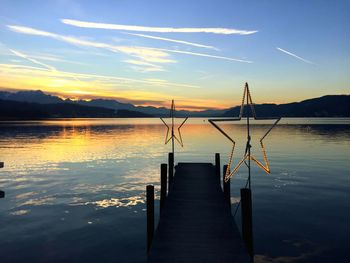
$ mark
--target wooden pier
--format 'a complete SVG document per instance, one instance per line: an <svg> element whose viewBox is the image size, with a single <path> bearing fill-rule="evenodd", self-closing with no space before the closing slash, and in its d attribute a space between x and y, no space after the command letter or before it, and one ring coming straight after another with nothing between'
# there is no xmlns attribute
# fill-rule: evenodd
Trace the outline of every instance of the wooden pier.
<svg viewBox="0 0 350 263"><path fill-rule="evenodd" d="M154 233L149 232L152 236L149 246L148 263L163 262L231 262L251 262L251 259L232 216L230 205L225 197L220 185L220 163L216 159L217 166L210 163L180 163L176 166L173 181L170 185L166 199L162 204L159 223ZM153 231L151 226L148 231ZM160 190L164 193L164 189Z"/></svg>

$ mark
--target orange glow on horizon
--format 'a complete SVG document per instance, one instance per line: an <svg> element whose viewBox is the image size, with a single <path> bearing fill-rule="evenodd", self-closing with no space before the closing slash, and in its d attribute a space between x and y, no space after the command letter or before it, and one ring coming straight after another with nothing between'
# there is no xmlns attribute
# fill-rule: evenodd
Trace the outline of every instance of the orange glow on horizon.
<svg viewBox="0 0 350 263"><path fill-rule="evenodd" d="M63 99L77 100L108 99L116 100L122 103L130 103L136 106L143 106L164 107L169 108L171 99L175 100L177 106L176 110L183 110L198 111L210 109L227 109L236 106L240 104L239 98L230 97L214 93L207 95L201 94L200 87L190 86L182 84L171 83L165 80L148 78L135 80L110 76L105 76L90 74L74 73L55 70L47 70L39 68L20 65L6 64L0 64L0 86L4 90L41 90L46 93L57 96ZM269 103L268 97L264 96L261 100L254 100L254 103ZM272 103L283 103L291 101L275 101ZM219 96L220 99L214 99L213 94ZM172 85L180 86L173 90ZM198 95L204 96L209 98L199 98ZM171 94L186 94L184 95L169 95Z"/></svg>

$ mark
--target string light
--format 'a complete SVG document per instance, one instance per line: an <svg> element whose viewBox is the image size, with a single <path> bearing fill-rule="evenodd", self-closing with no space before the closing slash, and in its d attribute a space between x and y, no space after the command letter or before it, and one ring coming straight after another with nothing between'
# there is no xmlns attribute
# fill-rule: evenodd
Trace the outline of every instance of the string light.
<svg viewBox="0 0 350 263"><path fill-rule="evenodd" d="M228 139L232 142L232 148L227 165L229 166L227 167L224 179L226 183L239 169L244 162L249 168L249 184L250 182L250 160L254 162L256 165L267 173L271 173L270 166L267 155L263 141L280 120L282 118L259 118L257 117L249 88L248 83L246 83L244 89L241 105L239 116L234 118L224 119L209 119L209 122L220 132ZM263 162L259 161L255 156L251 155L250 148L251 148L250 141L251 137L249 131L249 120L248 109L247 112L247 119L248 139L246 149L244 156L234 167L231 172L231 168L233 161L233 156L235 148L236 143L233 138L228 135L225 131L216 124L216 122L239 121L242 119L245 105L250 107L251 112L255 120L276 120L273 124L269 129L260 139L260 146L263 156ZM248 159L249 164L245 163Z"/></svg>
<svg viewBox="0 0 350 263"><path fill-rule="evenodd" d="M188 118L187 116L177 129L178 130L178 134L179 136L177 137L174 132L174 118L178 118L174 116L176 111L175 108L175 104L173 99L172 102L170 112L170 117L172 122L171 124L171 128L170 130L170 126L165 122L163 118L160 118L163 123L167 128L167 130L165 138L165 144L168 144L171 139L172 143L172 149L174 153L174 138L183 148L183 142L180 128L185 124ZM171 134L170 132L171 130Z"/></svg>

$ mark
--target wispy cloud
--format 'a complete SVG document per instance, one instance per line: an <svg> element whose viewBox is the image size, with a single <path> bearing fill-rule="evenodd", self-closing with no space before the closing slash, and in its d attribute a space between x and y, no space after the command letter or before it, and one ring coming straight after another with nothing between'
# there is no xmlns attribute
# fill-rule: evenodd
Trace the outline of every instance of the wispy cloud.
<svg viewBox="0 0 350 263"><path fill-rule="evenodd" d="M131 60L125 60L124 62L135 65L140 66L158 67L161 67L158 65L154 64L143 61L137 60L133 60L129 59Z"/></svg>
<svg viewBox="0 0 350 263"><path fill-rule="evenodd" d="M195 52L183 51L179 50L161 49L157 49L160 50L173 53L177 53L189 55L204 57L212 58L217 59L232 61L238 62L249 63L254 63L251 61L234 58L221 56L218 56L214 55L199 53Z"/></svg>
<svg viewBox="0 0 350 263"><path fill-rule="evenodd" d="M86 64L81 62L68 60L51 54L30 54L29 56L32 58L42 60L53 62L62 62L72 64L82 65L86 65Z"/></svg>
<svg viewBox="0 0 350 263"><path fill-rule="evenodd" d="M114 52L118 52L133 56L136 56L146 61L161 63L168 63L174 62L166 57L170 56L166 52L154 49L146 48L142 47L124 46L117 46L104 43L85 40L70 36L66 36L57 34L28 27L19 26L11 25L6 26L11 30L18 33L33 35L48 37L75 45L82 46L107 49Z"/></svg>
<svg viewBox="0 0 350 263"><path fill-rule="evenodd" d="M92 74L79 73L63 71L58 70L54 71L37 67L26 66L22 65L14 64L0 64L0 72L9 72L20 74L27 76L38 76L40 77L45 76L54 78L55 77L67 77L76 79L78 78L82 81L101 80L107 82L105 83L112 82L116 84L140 83L154 86L167 87L178 87L193 88L197 89L201 87L194 85L186 84L182 83L170 82L166 80L159 81L159 79L137 79L115 76L102 75ZM11 75L16 76L16 74Z"/></svg>
<svg viewBox="0 0 350 263"><path fill-rule="evenodd" d="M176 53L217 59L240 62L248 63L252 63L251 61L228 57L212 55L203 53L192 52L177 50L156 48L150 47L126 46L117 46L105 43L85 40L70 36L66 36L27 27L11 25L7 25L8 28L13 31L19 33L33 35L43 36L52 38L69 43L74 45L83 46L106 49L114 52L118 52L137 57L145 61L152 63L172 63L177 62L169 58L169 53Z"/></svg>
<svg viewBox="0 0 350 263"><path fill-rule="evenodd" d="M165 71L165 70L162 66L154 64L140 60L134 60L130 59L128 60L124 60L124 62L132 65L131 68L137 71L145 73L146 72L152 72L161 71Z"/></svg>
<svg viewBox="0 0 350 263"><path fill-rule="evenodd" d="M53 71L56 70L55 68L51 66L41 62L35 59L30 57L25 54L15 50L9 49L13 54L21 58L23 58L33 63L38 65L43 66L43 67Z"/></svg>
<svg viewBox="0 0 350 263"><path fill-rule="evenodd" d="M314 63L299 56L281 48L277 47L276 48L276 49L284 53L289 55L302 61L309 64L314 64Z"/></svg>
<svg viewBox="0 0 350 263"><path fill-rule="evenodd" d="M93 28L115 30L135 31L142 32L147 32L170 33L204 33L223 34L228 35L232 34L245 35L253 34L259 31L255 30L242 30L230 28L184 28L162 27L136 26L132 25L126 25L103 23L91 22L83 21L68 19L60 19L65 24L66 24L78 27L89 28Z"/></svg>
<svg viewBox="0 0 350 263"><path fill-rule="evenodd" d="M129 33L123 33L125 34L142 37L146 38L159 40L171 42L183 44L197 47L211 49L218 51L219 49L215 48L217 47L205 45L191 42L181 40L166 38L155 36L147 35L143 34Z"/></svg>

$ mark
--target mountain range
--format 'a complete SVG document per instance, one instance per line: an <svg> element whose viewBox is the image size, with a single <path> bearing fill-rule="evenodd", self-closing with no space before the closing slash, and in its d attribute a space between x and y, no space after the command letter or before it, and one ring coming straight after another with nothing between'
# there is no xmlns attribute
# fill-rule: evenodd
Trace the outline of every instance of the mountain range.
<svg viewBox="0 0 350 263"><path fill-rule="evenodd" d="M47 118L97 117L99 118L108 117L160 117L169 115L169 109L164 107L138 106L128 103L124 103L111 99L94 99L89 101L81 100L74 101L69 99L63 99L57 96L47 94L38 89L34 91L20 91L16 92L0 91L0 119L24 119ZM283 104L254 104L259 117L273 117L277 116L284 117L350 117L350 95L327 95L322 97L310 99L299 102L295 102ZM176 112L177 116L202 117L227 117L238 116L240 110L240 106L236 106L228 109L218 110L190 111L182 110Z"/></svg>

